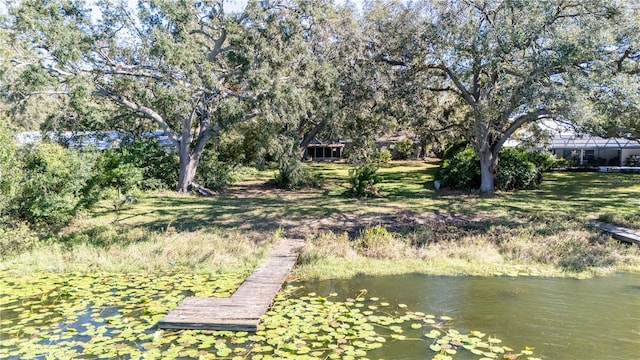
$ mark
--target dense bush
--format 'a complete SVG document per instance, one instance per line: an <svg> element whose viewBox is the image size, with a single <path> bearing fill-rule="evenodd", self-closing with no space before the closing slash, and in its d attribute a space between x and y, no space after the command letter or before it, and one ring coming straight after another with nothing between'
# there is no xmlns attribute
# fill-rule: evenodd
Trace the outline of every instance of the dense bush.
<svg viewBox="0 0 640 360"><path fill-rule="evenodd" d="M373 163L380 165L388 164L392 159L392 154L386 147L378 148L374 142L370 140L361 140L348 144L343 153L347 160L347 162L356 166L360 166L364 164Z"/></svg>
<svg viewBox="0 0 640 360"><path fill-rule="evenodd" d="M94 164L98 154L90 152L82 153L75 150L66 149L59 145L51 143L43 143L32 147L20 149L19 154L23 163L22 181L17 194L10 203L10 213L13 218L23 220L34 226L55 227L66 225L78 212L92 205L98 198L93 190Z"/></svg>
<svg viewBox="0 0 640 360"><path fill-rule="evenodd" d="M383 148L379 150L375 149L374 150L372 154L372 158L373 162L379 165L387 164L392 160L392 156L391 152L387 149Z"/></svg>
<svg viewBox="0 0 640 360"><path fill-rule="evenodd" d="M265 165L259 161L253 162L258 158L259 136L263 133L257 132L252 127L247 128L231 129L226 129L223 135L219 134L208 144L199 161L198 167L195 178L195 183L208 189L216 191L224 188L231 184L241 180L253 171L255 171L255 165Z"/></svg>
<svg viewBox="0 0 640 360"><path fill-rule="evenodd" d="M26 224L18 222L13 222L9 223L0 223L0 259L6 258L32 249L39 243L39 239L36 233Z"/></svg>
<svg viewBox="0 0 640 360"><path fill-rule="evenodd" d="M558 159L554 155L547 151L533 151L535 152L530 152L528 157L529 161L533 162L538 170L544 172L549 170L558 166L558 163L564 158Z"/></svg>
<svg viewBox="0 0 640 360"><path fill-rule="evenodd" d="M470 143L467 141L460 141L462 142L457 142L450 145L446 146L442 152L436 153L437 156L442 160L448 160L452 158L458 153L461 151L465 150L466 148L470 147Z"/></svg>
<svg viewBox="0 0 640 360"><path fill-rule="evenodd" d="M414 148L414 144L413 140L409 139L404 139L395 143L393 148L395 156L395 158L400 160L404 159L408 159L414 156L415 153Z"/></svg>
<svg viewBox="0 0 640 360"><path fill-rule="evenodd" d="M466 148L450 156L450 158L444 160L438 173L443 187L447 187L459 189L472 189L480 187L480 159L472 148Z"/></svg>
<svg viewBox="0 0 640 360"><path fill-rule="evenodd" d="M309 187L317 187L321 185L322 179L319 175L315 174L296 157L292 157L281 159L278 165L278 172L274 178L273 182L277 187L285 189L297 189Z"/></svg>
<svg viewBox="0 0 640 360"><path fill-rule="evenodd" d="M143 179L143 170L128 161L126 152L121 149L107 149L101 155L96 163L94 179L95 188L100 190L106 188L115 188L118 192L118 198L121 198L122 194L127 194L141 186Z"/></svg>
<svg viewBox="0 0 640 360"><path fill-rule="evenodd" d="M531 152L523 148L515 148L505 148L500 152L496 178L496 188L502 190L513 190L530 188L540 184L543 172L548 170L556 165L556 158L548 152ZM444 159L438 174L443 187L447 187L459 189L474 189L480 187L480 163L479 158L473 149L469 148L459 149L455 154L448 153L449 159Z"/></svg>
<svg viewBox="0 0 640 360"><path fill-rule="evenodd" d="M8 205L12 200L16 194L17 189L22 177L21 175L15 143L11 132L0 124L0 221L6 213Z"/></svg>
<svg viewBox="0 0 640 360"><path fill-rule="evenodd" d="M506 148L500 153L498 171L496 178L496 188L503 190L508 190L525 189L531 186L535 183L539 173L534 163L529 160L530 154L525 148Z"/></svg>
<svg viewBox="0 0 640 360"><path fill-rule="evenodd" d="M370 163L357 166L349 170L349 183L351 184L351 188L347 192L347 194L357 197L365 197L380 196L375 184L381 180L377 172L379 167L375 164Z"/></svg>
<svg viewBox="0 0 640 360"><path fill-rule="evenodd" d="M177 183L178 176L179 160L177 154L164 148L158 143L157 139L149 138L136 138L124 142L119 149L113 149L121 154L121 159L123 164L130 164L142 171L142 179L138 186L142 189L147 190L170 189L174 189Z"/></svg>
<svg viewBox="0 0 640 360"><path fill-rule="evenodd" d="M244 178L251 170L251 168L246 167L241 164L230 159L223 161L220 160L220 154L211 151L207 151L202 156L196 173L195 182L201 186L213 190L219 190Z"/></svg>

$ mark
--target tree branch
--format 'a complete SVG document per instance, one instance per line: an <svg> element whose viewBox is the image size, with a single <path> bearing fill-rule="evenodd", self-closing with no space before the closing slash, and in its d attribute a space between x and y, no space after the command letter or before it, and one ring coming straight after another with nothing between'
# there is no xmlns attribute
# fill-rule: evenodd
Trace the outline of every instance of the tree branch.
<svg viewBox="0 0 640 360"><path fill-rule="evenodd" d="M119 75L136 77L149 78L157 80L162 80L165 78L162 76L150 73L142 72L136 72L132 71L120 70L116 68L116 70L106 70L98 71L102 74L107 75Z"/></svg>
<svg viewBox="0 0 640 360"><path fill-rule="evenodd" d="M474 108L478 105L474 98L469 92L464 85L456 75L449 68L444 65L439 65L434 68L438 68L445 72L448 76L454 83L460 92L465 101Z"/></svg>
<svg viewBox="0 0 640 360"><path fill-rule="evenodd" d="M105 97L135 112L139 113L157 123L164 131L173 144L177 147L179 146L179 140L177 135L170 127L163 117L152 109L136 103L127 99L123 96L109 91L103 88L98 88L96 95Z"/></svg>
<svg viewBox="0 0 640 360"><path fill-rule="evenodd" d="M207 55L207 60L210 62L214 62L217 56L224 50L222 47L225 41L227 36L226 29L222 28L224 29L221 29L221 33L218 39L214 41L214 47Z"/></svg>
<svg viewBox="0 0 640 360"><path fill-rule="evenodd" d="M497 158L499 152L502 148L504 144L515 132L517 130L527 123L539 120L543 118L551 118L551 115L549 111L545 109L538 109L538 110L527 113L520 116L516 118L502 135L498 141L492 146L493 157Z"/></svg>

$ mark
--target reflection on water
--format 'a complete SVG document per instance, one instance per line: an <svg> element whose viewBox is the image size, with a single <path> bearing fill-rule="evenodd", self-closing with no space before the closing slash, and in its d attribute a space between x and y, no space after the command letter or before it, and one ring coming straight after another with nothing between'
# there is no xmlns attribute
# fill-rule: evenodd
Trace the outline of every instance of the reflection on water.
<svg viewBox="0 0 640 360"><path fill-rule="evenodd" d="M640 359L640 274L619 274L613 276L586 280L520 277L516 278L490 277L438 277L422 275L411 275L380 277L358 277L348 280L332 280L303 283L306 291L327 294L334 292L348 296L355 296L360 289L368 289L368 296L376 296L391 302L407 304L410 309L437 315L447 315L454 318L454 327L461 331L478 330L501 339L505 345L518 349L528 346L535 347L535 354L544 359L594 359L625 360ZM369 358L406 359L425 359L429 355L424 342L397 342L384 347L379 352L370 354Z"/></svg>

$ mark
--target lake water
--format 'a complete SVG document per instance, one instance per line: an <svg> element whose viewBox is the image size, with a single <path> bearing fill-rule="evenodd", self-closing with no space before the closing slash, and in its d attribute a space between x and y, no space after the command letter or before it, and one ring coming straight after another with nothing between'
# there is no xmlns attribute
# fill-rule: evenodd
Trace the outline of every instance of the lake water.
<svg viewBox="0 0 640 360"><path fill-rule="evenodd" d="M559 360L589 359L628 360L640 359L640 274L618 274L611 276L584 280L549 278L519 277L443 277L420 275L410 275L379 277L358 277L347 280L331 280L307 282L303 284L306 292L315 292L320 295L334 292L354 296L362 289L367 289L367 296L374 296L390 302L407 304L409 309L439 316L444 315L454 318L453 325L459 331L477 330L502 340L503 344L518 350L527 346L535 348L534 355L540 358ZM434 355L428 348L428 343L421 341L400 341L386 344L383 348L367 354L369 358L402 359L426 359ZM460 353L455 359L463 359Z"/></svg>

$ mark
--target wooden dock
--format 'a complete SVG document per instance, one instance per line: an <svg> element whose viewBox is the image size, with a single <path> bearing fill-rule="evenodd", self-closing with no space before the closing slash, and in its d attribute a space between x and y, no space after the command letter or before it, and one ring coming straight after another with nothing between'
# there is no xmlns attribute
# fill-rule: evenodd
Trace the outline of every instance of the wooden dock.
<svg viewBox="0 0 640 360"><path fill-rule="evenodd" d="M303 244L302 240L283 239L274 244L267 260L255 269L253 273L246 279L230 298L206 298L186 297L178 306L159 321L158 327L168 329L196 329L217 330L256 331L260 320L269 307L273 299L280 289L286 278L295 264L300 250Z"/></svg>
<svg viewBox="0 0 640 360"><path fill-rule="evenodd" d="M601 230L611 234L615 238L622 241L634 244L640 245L640 233L623 227L621 227L606 223L594 221L593 224Z"/></svg>

